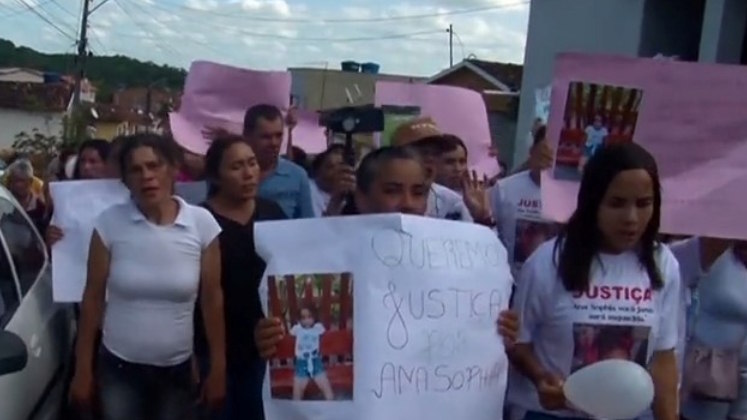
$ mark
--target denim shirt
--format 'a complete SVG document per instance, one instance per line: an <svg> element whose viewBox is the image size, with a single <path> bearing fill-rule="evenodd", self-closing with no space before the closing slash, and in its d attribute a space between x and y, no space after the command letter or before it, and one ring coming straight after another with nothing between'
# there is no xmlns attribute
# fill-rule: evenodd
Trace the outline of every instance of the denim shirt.
<svg viewBox="0 0 747 420"><path fill-rule="evenodd" d="M282 208L288 218L292 219L305 218L314 218L314 213L312 204L309 179L305 170L291 161L280 158L276 167L272 174L263 180L259 187L259 196L265 199L274 201Z"/></svg>

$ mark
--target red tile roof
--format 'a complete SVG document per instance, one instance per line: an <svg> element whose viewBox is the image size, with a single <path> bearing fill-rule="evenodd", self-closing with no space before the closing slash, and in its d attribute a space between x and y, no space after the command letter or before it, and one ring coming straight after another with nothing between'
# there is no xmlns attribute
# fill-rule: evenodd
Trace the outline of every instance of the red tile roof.
<svg viewBox="0 0 747 420"><path fill-rule="evenodd" d="M68 84L63 82L46 84L34 83L0 82L0 108L25 110L30 111L63 112L67 109L72 93L72 87Z"/></svg>

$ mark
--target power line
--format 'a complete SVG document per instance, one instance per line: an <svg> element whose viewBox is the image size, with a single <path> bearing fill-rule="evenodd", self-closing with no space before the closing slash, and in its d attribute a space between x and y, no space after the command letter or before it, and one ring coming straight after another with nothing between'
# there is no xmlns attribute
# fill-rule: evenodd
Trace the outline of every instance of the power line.
<svg viewBox="0 0 747 420"><path fill-rule="evenodd" d="M25 7L21 9L16 9L2 3L0 3L0 7L4 8L4 9L10 11L6 14L0 16L0 20L1 19L12 17L22 14L27 13L29 10ZM31 7L35 9L39 8L51 2L51 0L45 0Z"/></svg>
<svg viewBox="0 0 747 420"><path fill-rule="evenodd" d="M271 22L280 23L318 23L322 24L331 23L350 23L383 22L414 20L433 18L445 16L451 16L484 12L488 12L511 8L526 5L531 2L527 0L523 0L510 4L477 7L437 12L407 15L399 15L384 17L360 18L328 18L324 19L304 18L284 18L255 16L233 13L225 13L209 10L204 10L184 5L180 5L166 2L152 3L146 3L149 5L164 10L173 11L168 7L183 9L192 12L230 18L236 18L245 21Z"/></svg>
<svg viewBox="0 0 747 420"><path fill-rule="evenodd" d="M153 41L157 48L166 54L171 53L177 56L183 57L183 54L176 50L166 46L160 43L157 36L148 36L152 32L148 29L137 20L129 10L124 7L122 3L118 0L114 0L115 3L128 17L144 34L146 34L147 38Z"/></svg>
<svg viewBox="0 0 747 420"><path fill-rule="evenodd" d="M230 29L241 35L257 38L280 40L292 42L306 43L327 42L348 43L397 39L412 38L424 35L440 34L444 31L439 29L435 30L418 31L406 33L386 33L377 35L356 37L308 37L304 36L298 37L291 36L274 33L266 33L247 30L239 27L231 26ZM203 19L198 21L192 18L186 18L182 20L205 26L212 26L226 31L227 25L218 23ZM120 3L125 1L135 6L135 1L131 0L114 0ZM147 11L141 8L141 10L149 16L152 16ZM117 36L128 36L125 34L117 34Z"/></svg>
<svg viewBox="0 0 747 420"><path fill-rule="evenodd" d="M26 8L48 24L50 26L56 30L62 35L74 41L77 39L62 29L57 25L37 10L32 6L28 4L25 0L15 0L20 4Z"/></svg>

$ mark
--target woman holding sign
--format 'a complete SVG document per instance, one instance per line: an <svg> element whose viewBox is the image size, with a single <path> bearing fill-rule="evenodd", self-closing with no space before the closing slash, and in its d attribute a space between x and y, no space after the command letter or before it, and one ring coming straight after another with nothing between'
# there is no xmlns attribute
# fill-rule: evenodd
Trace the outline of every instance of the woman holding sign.
<svg viewBox="0 0 747 420"><path fill-rule="evenodd" d="M398 213L424 216L426 212L428 200L428 180L425 168L417 154L408 148L382 147L368 154L361 162L356 173L356 187L355 202L360 214ZM281 320L276 318L262 318L255 329L255 341L260 355L266 359L272 358L277 350L277 346L286 334ZM498 331L505 341L507 347L512 345L518 332L518 319L512 311L503 311L498 321Z"/></svg>
<svg viewBox="0 0 747 420"><path fill-rule="evenodd" d="M657 166L653 157L637 144L602 147L589 161L584 172L577 201L577 208L559 237L540 246L524 265L518 280L514 304L522 322L518 341L510 355L517 372L513 372L508 398L516 419L590 418L586 414L572 409L566 401L563 388L564 379L577 370L601 360L605 349L615 348L614 358L624 357L649 369L654 385L653 416L658 420L677 419L677 366L674 349L677 344L680 276L678 264L670 249L656 241L660 220L661 195Z"/></svg>

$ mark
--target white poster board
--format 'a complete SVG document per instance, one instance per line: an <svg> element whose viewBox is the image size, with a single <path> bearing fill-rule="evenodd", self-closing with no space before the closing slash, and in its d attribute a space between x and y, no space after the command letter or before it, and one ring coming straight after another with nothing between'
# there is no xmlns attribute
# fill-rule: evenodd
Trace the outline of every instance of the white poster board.
<svg viewBox="0 0 747 420"><path fill-rule="evenodd" d="M50 183L50 192L54 208L54 212L51 224L61 228L64 235L62 239L52 246L52 262L53 296L55 302L80 302L86 279L88 250L95 220L101 212L113 205L122 203L130 199L130 193L120 180L86 180L84 181L63 181ZM206 186L204 182L176 183L176 193L192 204L197 204L205 200Z"/></svg>
<svg viewBox="0 0 747 420"><path fill-rule="evenodd" d="M505 248L490 229L474 224L403 215L375 215L257 223L255 230L256 249L268 265L259 290L265 312L281 318L289 330L281 355L269 362L263 394L267 420L381 420L445 419L501 420L508 363L495 323L500 312L508 307L512 281ZM327 396L316 380L329 383L332 392ZM304 392L294 400L293 386L303 384ZM345 348L345 334L352 335L351 348Z"/></svg>

